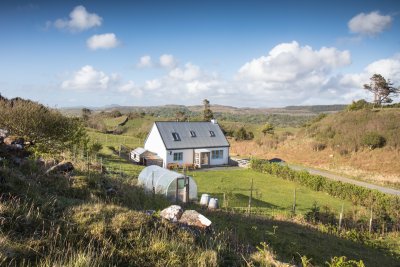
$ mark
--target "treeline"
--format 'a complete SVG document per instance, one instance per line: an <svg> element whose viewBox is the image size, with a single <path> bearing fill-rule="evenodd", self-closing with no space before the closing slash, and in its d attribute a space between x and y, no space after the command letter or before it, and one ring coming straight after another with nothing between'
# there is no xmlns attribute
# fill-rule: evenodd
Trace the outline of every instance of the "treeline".
<svg viewBox="0 0 400 267"><path fill-rule="evenodd" d="M279 114L242 114L220 113L214 113L216 118L222 121L241 122L257 124L262 124L269 123L277 127L299 127L307 123L311 119L316 117L313 115L301 115Z"/></svg>
<svg viewBox="0 0 400 267"><path fill-rule="evenodd" d="M253 159L251 162L251 168L257 171L274 175L283 179L296 182L313 190L325 192L332 196L351 201L355 205L361 205L373 210L374 213L380 222L392 225L392 229L387 230L400 230L400 197L385 194L378 191L369 189L352 184L344 183L339 181L335 181L319 175L313 175L305 171L296 171L287 166L280 165L275 163L271 163L267 160Z"/></svg>
<svg viewBox="0 0 400 267"><path fill-rule="evenodd" d="M302 106L288 106L283 109L290 110L303 110L315 113L328 112L335 112L344 110L347 106L347 105L338 104L336 105L322 105Z"/></svg>

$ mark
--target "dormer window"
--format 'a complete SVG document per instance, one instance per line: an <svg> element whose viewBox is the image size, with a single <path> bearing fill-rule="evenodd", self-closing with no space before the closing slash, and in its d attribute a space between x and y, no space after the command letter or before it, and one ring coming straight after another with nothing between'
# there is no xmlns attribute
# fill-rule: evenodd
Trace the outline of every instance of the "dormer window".
<svg viewBox="0 0 400 267"><path fill-rule="evenodd" d="M191 136L192 137L196 137L196 133L195 132L191 130L190 132Z"/></svg>
<svg viewBox="0 0 400 267"><path fill-rule="evenodd" d="M179 134L175 132L172 133L172 134L174 141L180 141L181 140Z"/></svg>
<svg viewBox="0 0 400 267"><path fill-rule="evenodd" d="M214 131L209 131L211 137L215 137L215 135Z"/></svg>

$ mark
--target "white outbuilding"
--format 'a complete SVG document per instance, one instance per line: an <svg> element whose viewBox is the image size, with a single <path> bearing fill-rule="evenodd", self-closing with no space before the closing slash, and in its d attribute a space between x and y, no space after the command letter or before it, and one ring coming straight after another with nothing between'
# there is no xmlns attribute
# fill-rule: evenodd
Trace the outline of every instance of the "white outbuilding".
<svg viewBox="0 0 400 267"><path fill-rule="evenodd" d="M148 193L153 191L157 194L161 194L166 196L166 198L172 201L178 201L187 202L187 194L190 201L197 200L197 186L195 182L192 177L188 176L187 175L185 180L185 175L180 173L169 170L155 165L151 165L143 169L139 175L138 180L138 184L143 187ZM188 194L185 193L188 191Z"/></svg>

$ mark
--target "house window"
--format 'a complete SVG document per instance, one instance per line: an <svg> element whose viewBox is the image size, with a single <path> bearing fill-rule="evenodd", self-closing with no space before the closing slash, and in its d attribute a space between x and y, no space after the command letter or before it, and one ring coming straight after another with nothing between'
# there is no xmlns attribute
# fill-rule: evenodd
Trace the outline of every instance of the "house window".
<svg viewBox="0 0 400 267"><path fill-rule="evenodd" d="M209 131L211 137L215 137L215 135L214 131Z"/></svg>
<svg viewBox="0 0 400 267"><path fill-rule="evenodd" d="M222 159L223 157L223 150L213 150L212 153L212 159Z"/></svg>
<svg viewBox="0 0 400 267"><path fill-rule="evenodd" d="M183 152L176 152L178 153L174 153L173 156L174 161L182 161L183 159Z"/></svg>
<svg viewBox="0 0 400 267"><path fill-rule="evenodd" d="M196 133L195 132L191 130L190 132L191 136L192 137L196 137Z"/></svg>
<svg viewBox="0 0 400 267"><path fill-rule="evenodd" d="M181 140L179 134L175 132L172 133L172 134L174 141L180 141Z"/></svg>

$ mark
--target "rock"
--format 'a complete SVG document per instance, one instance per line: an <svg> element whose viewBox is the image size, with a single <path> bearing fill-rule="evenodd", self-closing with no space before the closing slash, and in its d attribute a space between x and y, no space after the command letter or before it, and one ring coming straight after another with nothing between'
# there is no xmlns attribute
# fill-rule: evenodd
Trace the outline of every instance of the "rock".
<svg viewBox="0 0 400 267"><path fill-rule="evenodd" d="M4 129L0 129L0 137L4 138L3 139L7 137L8 133L8 131Z"/></svg>
<svg viewBox="0 0 400 267"><path fill-rule="evenodd" d="M60 163L54 166L53 166L46 171L46 174L55 173L66 173L70 172L74 170L74 167L72 163L70 162L63 162L65 163Z"/></svg>
<svg viewBox="0 0 400 267"><path fill-rule="evenodd" d="M193 226L198 227L203 229L208 227L210 226L212 222L207 218L201 214L194 210L186 210L182 215L180 219L179 220L180 223L185 224L189 226Z"/></svg>
<svg viewBox="0 0 400 267"><path fill-rule="evenodd" d="M183 211L182 207L177 205L172 205L167 208L163 210L160 212L160 216L165 219L174 222L176 222L181 218Z"/></svg>

